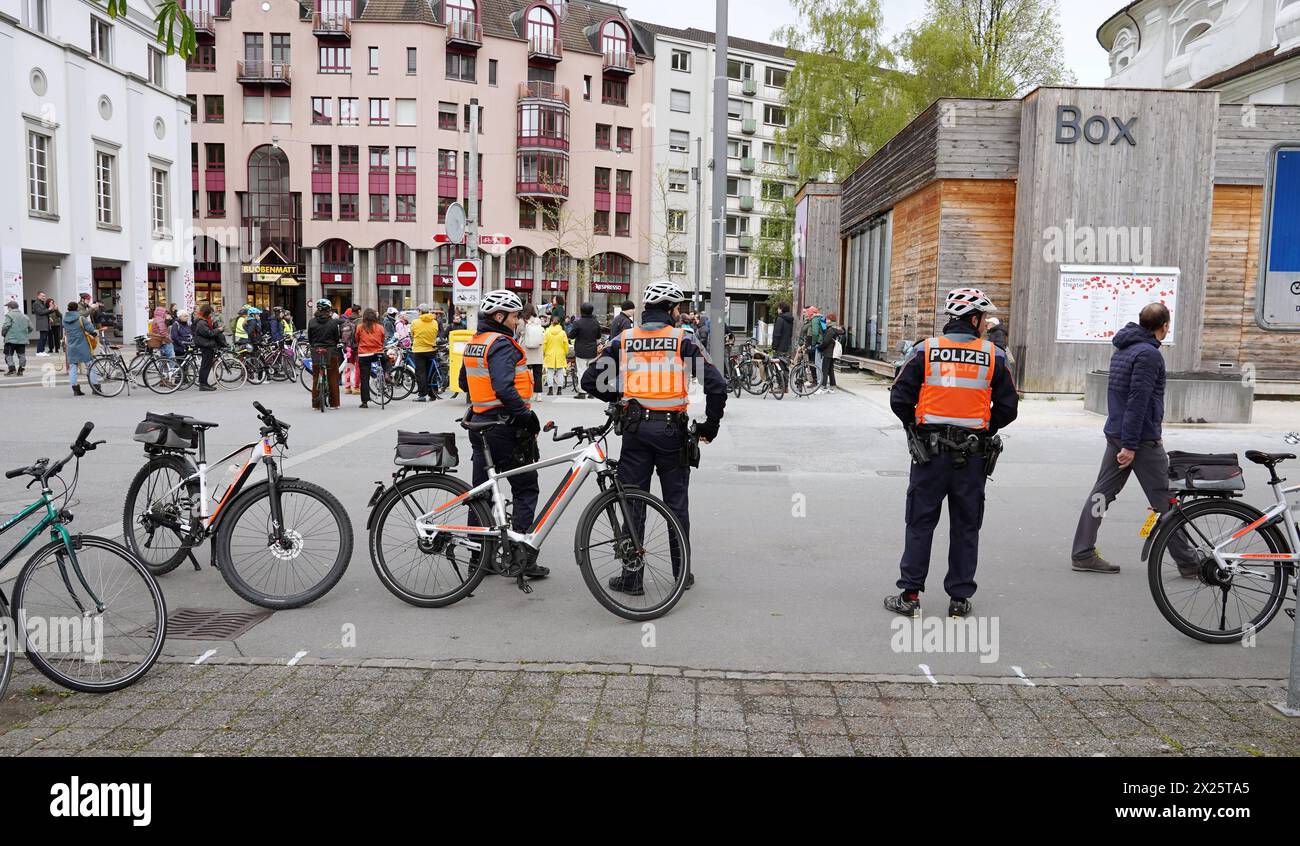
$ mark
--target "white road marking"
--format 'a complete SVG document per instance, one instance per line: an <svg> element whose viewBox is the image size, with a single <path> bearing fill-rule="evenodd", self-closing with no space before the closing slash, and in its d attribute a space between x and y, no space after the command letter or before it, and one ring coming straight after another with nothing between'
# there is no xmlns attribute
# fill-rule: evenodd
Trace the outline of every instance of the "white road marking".
<svg viewBox="0 0 1300 846"><path fill-rule="evenodd" d="M423 413L427 413L430 409L424 405L385 418L369 426L341 437L301 454L295 455L285 460L282 467L290 468L318 458ZM95 530L89 534L114 539L122 537L122 524L118 521ZM215 478L221 468L217 467L209 467L210 478Z"/></svg>
<svg viewBox="0 0 1300 846"><path fill-rule="evenodd" d="M933 675L929 666L925 664L918 664L919 667L932 685L938 686L940 684Z"/></svg>
<svg viewBox="0 0 1300 846"><path fill-rule="evenodd" d="M294 666L304 657L309 653L306 651L298 651L292 659L289 660L287 666Z"/></svg>
<svg viewBox="0 0 1300 846"><path fill-rule="evenodd" d="M1017 666L1012 666L1012 670L1022 679L1027 686L1036 687L1036 684L1027 678L1021 667Z"/></svg>
<svg viewBox="0 0 1300 846"><path fill-rule="evenodd" d="M194 664L197 665L204 663L206 660L216 654L217 650L213 649L208 650L195 661Z"/></svg>

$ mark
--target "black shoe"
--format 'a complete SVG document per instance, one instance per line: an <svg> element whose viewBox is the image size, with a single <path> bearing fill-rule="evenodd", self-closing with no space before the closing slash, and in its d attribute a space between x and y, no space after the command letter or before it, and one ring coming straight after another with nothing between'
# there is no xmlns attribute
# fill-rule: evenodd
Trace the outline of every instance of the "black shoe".
<svg viewBox="0 0 1300 846"><path fill-rule="evenodd" d="M921 614L921 608L918 591L905 591L898 595L885 597L884 607L893 613L908 617L919 618Z"/></svg>
<svg viewBox="0 0 1300 846"><path fill-rule="evenodd" d="M685 584L685 590L689 590L694 587L695 582L695 578L694 573L688 573L688 575Z"/></svg>
<svg viewBox="0 0 1300 846"><path fill-rule="evenodd" d="M17 377L21 377L25 375L25 368L19 368L17 372Z"/></svg>
<svg viewBox="0 0 1300 846"><path fill-rule="evenodd" d="M949 618L964 618L970 615L972 611L972 605L969 599L961 599L951 598L948 613Z"/></svg>
<svg viewBox="0 0 1300 846"><path fill-rule="evenodd" d="M368 404L364 402L360 404L359 408L363 409L367 409L369 408Z"/></svg>
<svg viewBox="0 0 1300 846"><path fill-rule="evenodd" d="M214 392L218 389L214 386L210 386L202 385L197 389L201 392Z"/></svg>
<svg viewBox="0 0 1300 846"><path fill-rule="evenodd" d="M72 391L75 396L85 396L79 385L72 385Z"/></svg>
<svg viewBox="0 0 1300 846"><path fill-rule="evenodd" d="M625 594L629 596L641 596L645 593L641 577L625 572L617 576L611 577L608 582L609 588L614 591Z"/></svg>

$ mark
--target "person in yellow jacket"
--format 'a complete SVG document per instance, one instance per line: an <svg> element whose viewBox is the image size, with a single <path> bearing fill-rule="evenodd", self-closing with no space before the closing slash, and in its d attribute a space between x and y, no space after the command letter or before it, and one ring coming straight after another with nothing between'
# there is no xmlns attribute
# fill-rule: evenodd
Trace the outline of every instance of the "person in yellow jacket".
<svg viewBox="0 0 1300 846"><path fill-rule="evenodd" d="M559 395L563 392L565 372L568 366L569 338L558 320L552 319L544 335L543 354L546 379L547 395Z"/></svg>
<svg viewBox="0 0 1300 846"><path fill-rule="evenodd" d="M430 372L439 333L439 326L427 304L420 304L419 309L420 315L411 325L411 352L415 367L419 394L414 402L426 402L439 399L440 385L430 385Z"/></svg>

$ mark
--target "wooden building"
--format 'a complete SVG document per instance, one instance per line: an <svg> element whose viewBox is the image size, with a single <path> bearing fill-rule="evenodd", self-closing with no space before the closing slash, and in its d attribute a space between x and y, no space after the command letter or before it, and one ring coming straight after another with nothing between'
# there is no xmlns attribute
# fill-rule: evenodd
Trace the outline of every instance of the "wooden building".
<svg viewBox="0 0 1300 846"><path fill-rule="evenodd" d="M842 196L840 308L852 352L890 361L902 340L916 340L942 330L944 295L953 287L979 287L992 297L1008 325L1021 388L1033 392L1082 392L1087 371L1105 367L1113 350L1103 331L1105 320L1136 321L1137 296L1168 300L1175 313L1175 338L1165 352L1171 371L1239 372L1248 366L1263 377L1295 378L1300 336L1261 330L1255 320L1265 182L1270 153L1279 142L1300 142L1300 107L1221 105L1214 91L1040 88L1021 100L992 101L940 99L856 170L844 183ZM1087 304L1088 279L1121 279L1113 302L1098 294ZM1092 334L1074 335L1074 317Z"/></svg>

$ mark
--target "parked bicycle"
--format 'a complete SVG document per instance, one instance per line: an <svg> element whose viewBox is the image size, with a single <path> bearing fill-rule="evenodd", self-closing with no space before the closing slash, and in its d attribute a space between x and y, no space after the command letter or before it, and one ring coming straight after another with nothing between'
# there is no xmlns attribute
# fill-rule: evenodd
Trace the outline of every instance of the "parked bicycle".
<svg viewBox="0 0 1300 846"><path fill-rule="evenodd" d="M7 471L6 480L26 476L41 487L40 498L0 525L0 535L31 517L43 514L10 551L0 558L0 568L5 567L47 529L51 540L28 559L13 584L12 609L0 591L0 614L6 625L0 680L0 700L11 676L16 645L43 675L64 687L85 692L107 692L125 688L142 678L159 657L167 633L165 600L152 574L137 557L113 540L69 532L81 458L105 442L87 440L95 425L87 422L70 448L70 455L56 462L42 457L31 465ZM75 462L72 482L64 482L60 475L69 462ZM53 491L55 480L64 486L61 494Z"/></svg>
<svg viewBox="0 0 1300 846"><path fill-rule="evenodd" d="M746 392L758 396L770 394L777 400L782 400L788 389L790 372L788 363L784 359L755 350L738 364L737 376L741 386Z"/></svg>
<svg viewBox="0 0 1300 846"><path fill-rule="evenodd" d="M255 401L260 422L259 440L242 446L215 462L219 468L241 455L243 460L224 490L211 491L205 441L206 432L218 424L180 415L150 415L136 428L135 440L143 443L148 460L128 486L122 526L127 545L158 576L169 572L189 557L197 571L201 568L192 551L207 540L212 542L212 562L235 593L250 603L277 610L300 607L323 597L342 577L350 560L354 534L345 508L331 493L308 481L282 476L280 464L287 445L289 426ZM266 481L248 485L258 462L265 468Z"/></svg>
<svg viewBox="0 0 1300 846"><path fill-rule="evenodd" d="M605 425L553 435L554 442L577 440L582 449L500 473L489 461L487 482L472 488L447 472L446 447L433 440L419 453L396 459L401 468L390 487L379 481L370 502L369 543L372 563L383 584L404 602L421 607L446 607L470 596L489 572L513 577L524 594L533 590L522 575L532 552L540 549L585 481L594 474L601 490L579 518L575 536L574 554L588 588L602 605L620 617L637 622L665 616L681 599L689 574L690 548L680 522L660 499L638 488L625 487L617 477L617 462L608 457L606 441L622 410L611 405ZM511 530L503 483L511 477L567 464L570 468L527 534ZM640 581L641 593L613 593L607 584L610 578L621 574ZM467 421L460 425L472 433L481 433L501 423ZM544 432L557 432L554 423L547 423Z"/></svg>
<svg viewBox="0 0 1300 846"><path fill-rule="evenodd" d="M1300 529L1286 497L1300 493L1300 486L1284 487L1286 480L1278 476L1278 466L1297 458L1295 454L1248 451L1244 456L1252 463L1267 468L1276 502L1264 511L1239 500L1246 484L1235 455L1198 455L1170 453L1171 474L1184 476L1172 481L1176 501L1157 522L1154 513L1144 530L1147 536L1142 558L1148 565L1149 586L1161 614L1179 631L1203 642L1221 644L1238 642L1268 626L1288 600L1288 587L1300 564ZM1177 563L1169 547L1179 537L1190 546L1193 562ZM1297 590L1293 583L1289 592L1293 604ZM1294 619L1294 606L1286 611Z"/></svg>

